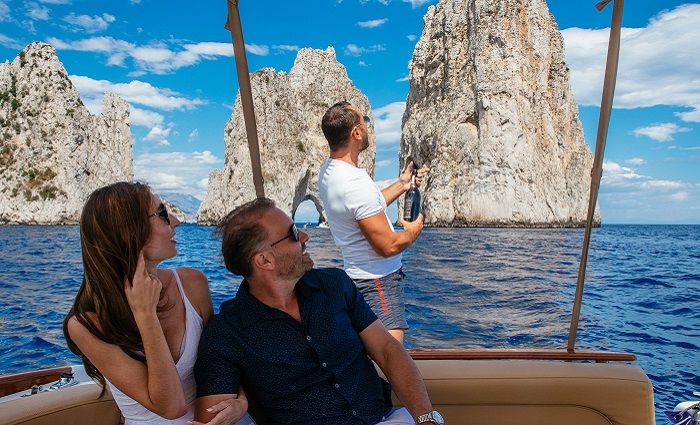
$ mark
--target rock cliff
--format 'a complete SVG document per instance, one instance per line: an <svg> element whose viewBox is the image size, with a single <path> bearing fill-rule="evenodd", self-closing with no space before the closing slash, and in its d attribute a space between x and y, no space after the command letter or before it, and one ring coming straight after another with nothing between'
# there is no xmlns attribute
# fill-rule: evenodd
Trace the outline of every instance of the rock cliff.
<svg viewBox="0 0 700 425"><path fill-rule="evenodd" d="M370 113L369 101L353 84L344 68L336 59L334 49L330 47L326 50L301 49L289 74L265 68L250 75L259 137L265 194L276 202L279 208L292 215L304 200L309 199L313 201L320 215L320 221L325 221L317 185L318 170L330 153L321 129L321 119L327 108L338 101L347 100L366 113ZM201 224L216 224L233 208L255 198L250 158L239 96L236 100L232 116L223 131L226 148L224 169L211 171L209 178L208 192L197 214L197 221ZM370 129L370 147L360 155L360 165L373 175L376 145L373 130Z"/></svg>
<svg viewBox="0 0 700 425"><path fill-rule="evenodd" d="M132 180L132 142L129 121L129 107L125 101L113 94L107 94L104 98L103 112L98 116L91 115L81 101L54 49L47 43L31 43L10 63L0 64L0 223L51 224L77 223L83 205L88 195L96 188L119 180Z"/></svg>
<svg viewBox="0 0 700 425"><path fill-rule="evenodd" d="M412 155L430 164L432 170L422 190L426 224L434 226L481 226L570 227L585 224L592 162L592 156L584 140L576 103L571 91L562 38L544 0L442 0L435 6L430 6L424 19L425 28L417 44L409 67L410 91L403 119L400 158Z"/></svg>

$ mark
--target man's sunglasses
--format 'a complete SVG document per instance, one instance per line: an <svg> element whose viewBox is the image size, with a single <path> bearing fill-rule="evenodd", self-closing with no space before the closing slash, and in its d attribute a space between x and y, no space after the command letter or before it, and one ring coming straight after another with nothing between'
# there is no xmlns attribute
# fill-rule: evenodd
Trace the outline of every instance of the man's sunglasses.
<svg viewBox="0 0 700 425"><path fill-rule="evenodd" d="M282 242L287 239L290 238L297 242L299 241L298 229L297 228L295 224L292 224L289 231L287 235L275 242L270 245L271 247Z"/></svg>
<svg viewBox="0 0 700 425"><path fill-rule="evenodd" d="M155 213L149 214L148 218L152 217L157 216L164 220L169 226L170 224L170 220L168 212L166 206L162 203L161 203Z"/></svg>
<svg viewBox="0 0 700 425"><path fill-rule="evenodd" d="M363 117L364 122L368 127L371 126L371 120L369 116L365 115Z"/></svg>

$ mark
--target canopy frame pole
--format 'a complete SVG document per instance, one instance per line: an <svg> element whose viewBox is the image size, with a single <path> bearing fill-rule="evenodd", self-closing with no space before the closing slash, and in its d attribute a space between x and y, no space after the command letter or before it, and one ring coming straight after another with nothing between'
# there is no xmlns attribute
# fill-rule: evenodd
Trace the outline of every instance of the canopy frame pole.
<svg viewBox="0 0 700 425"><path fill-rule="evenodd" d="M594 162L591 174L591 180L587 218L574 302L567 346L567 351L574 352L577 333L583 294L591 233L602 174L602 165L614 95L619 57L621 25L624 0L613 0L614 4L608 48L604 82L597 134ZM611 0L603 0L595 6L600 12Z"/></svg>
<svg viewBox="0 0 700 425"><path fill-rule="evenodd" d="M260 152L250 79L240 17L238 6L239 0L228 0L228 12L227 21L225 28L231 32L232 42L234 53L244 119L251 161L253 180L257 198L265 197L263 176L262 174Z"/></svg>

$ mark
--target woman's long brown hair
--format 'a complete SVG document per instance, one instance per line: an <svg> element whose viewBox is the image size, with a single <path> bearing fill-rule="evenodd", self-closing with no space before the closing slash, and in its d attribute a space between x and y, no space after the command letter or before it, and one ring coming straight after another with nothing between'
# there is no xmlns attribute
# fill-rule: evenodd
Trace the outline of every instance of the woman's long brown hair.
<svg viewBox="0 0 700 425"><path fill-rule="evenodd" d="M62 326L69 349L82 358L87 374L102 385L104 394L105 379L101 372L93 365L71 338L67 328L68 321L73 317L101 341L119 346L129 357L145 362L142 340L124 291L124 279L133 279L139 254L146 243L150 233L150 222L148 218L151 207L151 191L147 185L139 183L120 182L95 190L89 197L83 209L80 221L80 236L84 271L83 278L74 303Z"/></svg>

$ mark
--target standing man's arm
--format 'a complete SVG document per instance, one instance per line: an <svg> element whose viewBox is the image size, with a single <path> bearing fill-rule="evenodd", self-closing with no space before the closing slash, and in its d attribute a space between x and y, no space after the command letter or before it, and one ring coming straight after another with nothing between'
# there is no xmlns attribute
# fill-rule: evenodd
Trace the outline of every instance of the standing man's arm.
<svg viewBox="0 0 700 425"><path fill-rule="evenodd" d="M381 191L387 205L389 205L410 188L413 168L413 162L411 161L406 166L397 180L393 183ZM430 169L424 164L417 172L415 181L416 186L420 186L424 177Z"/></svg>
<svg viewBox="0 0 700 425"><path fill-rule="evenodd" d="M423 215L419 214L418 218L412 222L407 222L400 218L397 222L402 225L405 230L398 232L393 231L389 224L385 212L382 211L357 222L362 233L365 238L370 244L374 250L378 254L384 257L389 257L397 254L403 251L411 245L419 236L423 228Z"/></svg>
<svg viewBox="0 0 700 425"><path fill-rule="evenodd" d="M414 418L432 411L433 407L429 399L422 377L415 364L407 352L399 342L389 334L380 321L376 320L359 334L365 348L369 355L378 365L384 373L399 398Z"/></svg>

